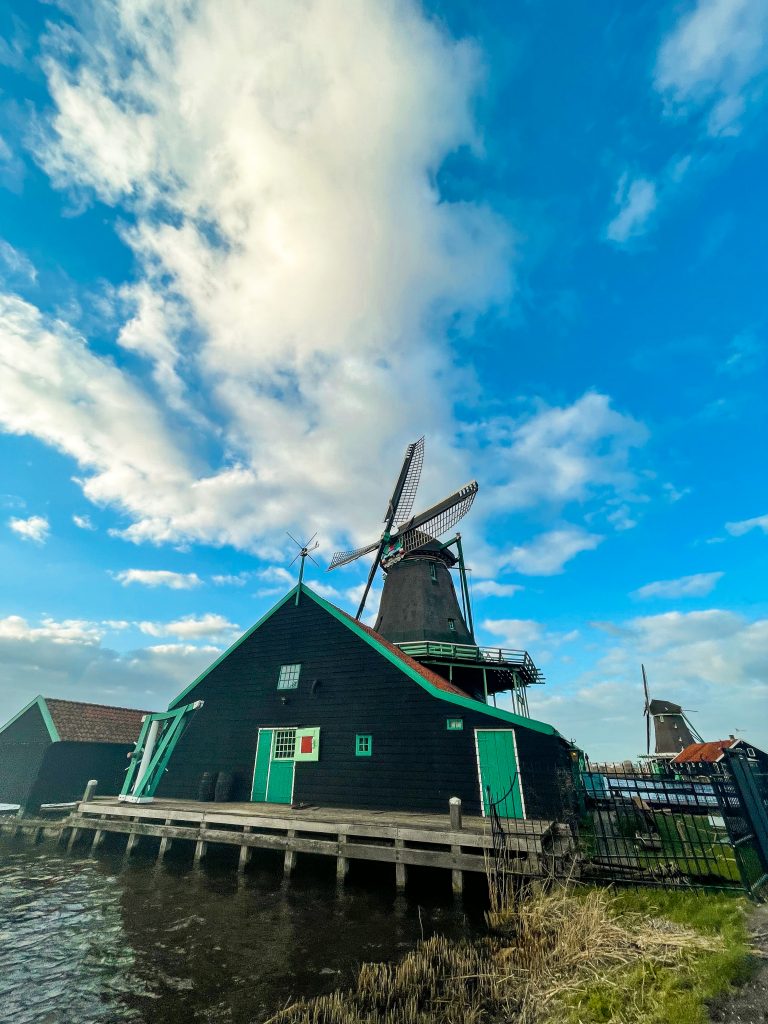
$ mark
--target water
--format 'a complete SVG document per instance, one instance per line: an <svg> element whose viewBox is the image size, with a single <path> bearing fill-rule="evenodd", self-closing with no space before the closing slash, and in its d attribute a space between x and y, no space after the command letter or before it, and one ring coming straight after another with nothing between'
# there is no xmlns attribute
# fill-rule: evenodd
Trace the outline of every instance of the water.
<svg viewBox="0 0 768 1024"><path fill-rule="evenodd" d="M395 894L389 872L365 872L342 891L335 888L330 861L318 868L304 863L289 884L282 881L279 860L266 853L240 883L231 865L194 872L186 861L169 859L160 869L138 857L125 864L118 854L100 854L96 860L66 853L51 842L34 846L22 840L0 842L0 1021L16 1024L88 1024L92 1022L128 1022L166 1024L194 1021L240 1024L262 1021L292 998L326 992L348 981L361 961L399 958L424 934L465 935L482 917L479 891L458 906L449 898L447 872L419 878L419 905Z"/></svg>

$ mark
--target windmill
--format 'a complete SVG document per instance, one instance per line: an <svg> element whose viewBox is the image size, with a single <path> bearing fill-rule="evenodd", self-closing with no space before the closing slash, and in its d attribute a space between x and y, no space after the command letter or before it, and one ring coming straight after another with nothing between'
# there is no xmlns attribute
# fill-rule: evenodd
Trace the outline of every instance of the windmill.
<svg viewBox="0 0 768 1024"><path fill-rule="evenodd" d="M646 756L651 756L650 748L651 734L651 720L653 720L655 743L655 756L674 756L693 743L703 742L702 738L687 718L685 713L680 705L664 700L651 700L645 668L641 665L645 701L644 706L644 715L646 719Z"/></svg>
<svg viewBox="0 0 768 1024"><path fill-rule="evenodd" d="M478 482L472 481L423 512L411 515L424 459L424 436L407 447L401 469L384 515L384 529L379 540L355 550L335 552L328 567L328 571L350 563L371 552L375 554L356 616L358 620L362 615L369 592L379 566L387 573L404 560L409 560L413 565L416 554L428 553L436 566L438 562L446 573L445 564L451 565L456 561L436 540L452 529L470 509L478 490ZM444 617L447 623L456 623L457 617L463 623L449 575L450 588L454 603L445 606L449 611ZM430 569L432 580L438 568Z"/></svg>

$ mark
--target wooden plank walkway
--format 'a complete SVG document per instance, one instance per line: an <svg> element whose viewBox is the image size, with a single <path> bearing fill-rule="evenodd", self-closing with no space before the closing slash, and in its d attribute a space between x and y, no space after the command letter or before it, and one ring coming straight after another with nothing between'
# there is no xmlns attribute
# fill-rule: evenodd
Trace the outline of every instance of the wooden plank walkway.
<svg viewBox="0 0 768 1024"><path fill-rule="evenodd" d="M108 832L127 835L126 854L131 855L143 837L160 838L158 861L163 859L172 842L185 841L194 844L193 862L198 865L213 844L239 847L239 870L245 870L254 849L283 850L285 875L291 875L299 853L319 854L336 858L337 878L343 882L351 860L394 864L397 888L405 888L408 866L423 866L451 870L454 892L462 891L464 871L485 873L487 853L494 847L488 818L464 817L459 828L452 828L449 815L280 805L259 803L211 803L158 798L147 804L121 803L116 798L100 797L79 802L75 810L61 822L16 819L13 828L32 831L37 839L44 828L58 827L60 841L67 841L69 849L89 836L94 853ZM562 827L547 821L506 821L507 867L516 873L528 876L542 874L563 849Z"/></svg>

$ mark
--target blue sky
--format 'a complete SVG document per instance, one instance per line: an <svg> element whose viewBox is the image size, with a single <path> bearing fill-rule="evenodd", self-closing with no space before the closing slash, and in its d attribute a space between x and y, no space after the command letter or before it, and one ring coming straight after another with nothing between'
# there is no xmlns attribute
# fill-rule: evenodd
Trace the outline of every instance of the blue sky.
<svg viewBox="0 0 768 1024"><path fill-rule="evenodd" d="M4 5L0 19L0 719L39 694L160 708L293 583L293 534L320 534L321 554L374 539L405 444L425 432L428 448L420 498L425 504L475 477L481 494L462 526L481 641L527 649L548 675L532 709L599 758L633 756L644 745L640 661L647 666L654 694L680 701L708 739L737 731L768 748L768 489L766 485L766 270L768 13L760 0L570 4L312 0L276 5L233 0L27 3ZM366 565L328 574L309 569L308 583L344 607L354 609Z"/></svg>

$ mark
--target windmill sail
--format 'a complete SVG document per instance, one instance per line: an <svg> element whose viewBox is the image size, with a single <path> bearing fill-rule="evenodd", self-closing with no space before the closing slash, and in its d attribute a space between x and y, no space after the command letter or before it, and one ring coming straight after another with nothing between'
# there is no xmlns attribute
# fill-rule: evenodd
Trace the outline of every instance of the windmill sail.
<svg viewBox="0 0 768 1024"><path fill-rule="evenodd" d="M379 565L383 564L385 569L406 555L423 547L453 528L470 509L478 490L477 482L473 481L418 515L411 515L424 459L424 436L407 447L398 477L384 517L384 531L377 542L349 551L339 551L334 554L328 567L329 571L352 562L366 554L376 551L366 583L356 618L360 618Z"/></svg>

